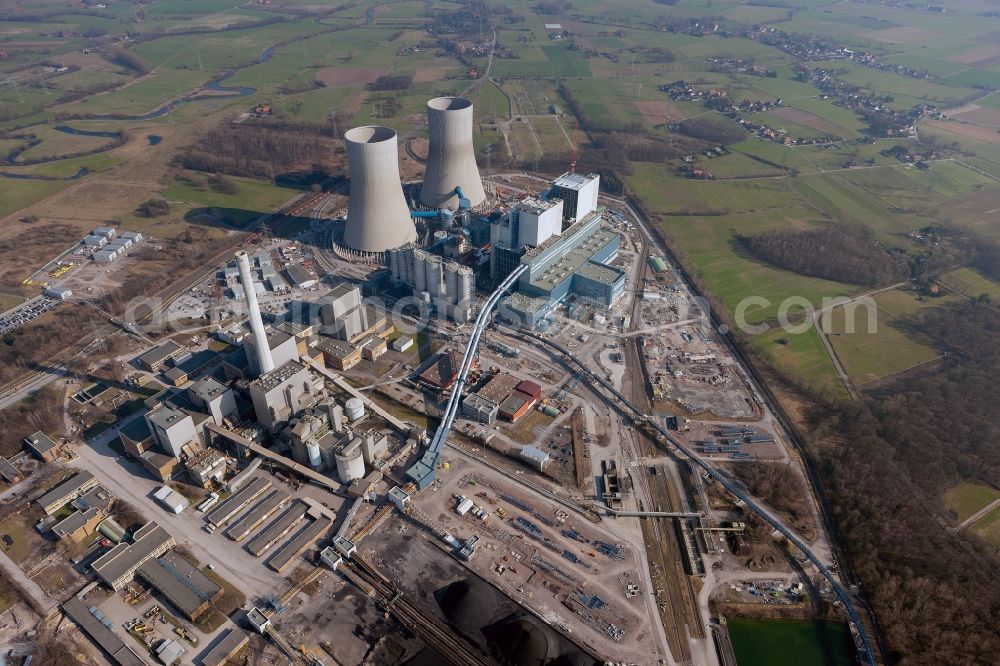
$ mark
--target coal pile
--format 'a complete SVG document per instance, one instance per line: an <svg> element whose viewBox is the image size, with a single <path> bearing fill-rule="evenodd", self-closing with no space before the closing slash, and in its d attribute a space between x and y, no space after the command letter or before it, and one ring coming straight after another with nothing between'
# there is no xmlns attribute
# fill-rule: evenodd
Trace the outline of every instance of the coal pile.
<svg viewBox="0 0 1000 666"><path fill-rule="evenodd" d="M504 666L594 666L599 662L557 632L523 610L485 581L474 576L456 581L437 591L434 595L447 621L467 638L485 648L498 663Z"/></svg>

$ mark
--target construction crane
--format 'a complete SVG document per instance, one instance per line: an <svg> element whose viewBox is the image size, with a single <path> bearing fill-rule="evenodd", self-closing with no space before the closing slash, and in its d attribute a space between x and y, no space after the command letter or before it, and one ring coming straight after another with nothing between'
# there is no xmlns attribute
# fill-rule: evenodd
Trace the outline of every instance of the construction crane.
<svg viewBox="0 0 1000 666"><path fill-rule="evenodd" d="M574 124L573 137L571 148L572 148L572 158L569 170L570 174L575 173L578 156L577 142L579 121L575 120Z"/></svg>

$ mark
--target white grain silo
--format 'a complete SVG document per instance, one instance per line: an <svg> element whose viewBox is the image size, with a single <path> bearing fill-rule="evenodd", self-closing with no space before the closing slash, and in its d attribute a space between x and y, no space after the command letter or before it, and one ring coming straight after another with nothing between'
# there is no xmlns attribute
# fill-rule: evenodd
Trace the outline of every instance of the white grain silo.
<svg viewBox="0 0 1000 666"><path fill-rule="evenodd" d="M359 398L354 397L349 399L345 402L346 414L350 422L355 422L364 417L365 411L364 402Z"/></svg>
<svg viewBox="0 0 1000 666"><path fill-rule="evenodd" d="M395 131L387 127L368 126L350 129L345 135L350 172L350 199L343 241L351 249L362 252L380 253L415 241L417 236L403 192L399 176L397 138Z"/></svg>
<svg viewBox="0 0 1000 666"><path fill-rule="evenodd" d="M343 484L349 483L356 479L364 477L365 469L362 447L362 438L354 438L342 448L336 452L335 457L338 476Z"/></svg>
<svg viewBox="0 0 1000 666"><path fill-rule="evenodd" d="M307 449L309 465L314 469L319 469L322 463L321 454L319 445L316 441L312 441L307 444Z"/></svg>
<svg viewBox="0 0 1000 666"><path fill-rule="evenodd" d="M486 197L480 178L473 145L473 105L468 99L454 97L442 97L430 100L427 105L429 128L429 150L421 194L421 203L430 208L456 208L459 203L454 190L459 187L473 209L485 201Z"/></svg>

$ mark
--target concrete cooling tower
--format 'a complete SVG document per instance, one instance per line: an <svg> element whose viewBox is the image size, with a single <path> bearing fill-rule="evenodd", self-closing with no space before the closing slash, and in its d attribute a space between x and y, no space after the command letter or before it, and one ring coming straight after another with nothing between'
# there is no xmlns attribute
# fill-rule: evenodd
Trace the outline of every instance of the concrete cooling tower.
<svg viewBox="0 0 1000 666"><path fill-rule="evenodd" d="M473 105L468 99L453 97L441 97L428 101L429 141L429 151L421 194L421 204L433 209L444 207L453 209L458 207L458 199L455 194L456 187L460 187L464 196L468 199L471 207L476 209L486 198L475 158L473 143Z"/></svg>
<svg viewBox="0 0 1000 666"><path fill-rule="evenodd" d="M378 126L352 128L344 135L350 169L350 199L343 241L349 248L362 252L380 252L414 242L417 236L401 186L399 171L396 132L390 128Z"/></svg>

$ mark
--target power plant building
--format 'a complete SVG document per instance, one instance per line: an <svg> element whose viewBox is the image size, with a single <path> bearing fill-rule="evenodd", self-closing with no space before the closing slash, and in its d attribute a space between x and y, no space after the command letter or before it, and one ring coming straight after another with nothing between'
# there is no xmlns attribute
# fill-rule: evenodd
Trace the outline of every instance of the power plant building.
<svg viewBox="0 0 1000 666"><path fill-rule="evenodd" d="M343 241L350 250L364 254L376 254L417 241L417 236L403 192L399 174L397 136L395 131L387 127L368 126L351 129L345 135L350 174L350 198Z"/></svg>
<svg viewBox="0 0 1000 666"><path fill-rule="evenodd" d="M551 198L561 199L564 203L562 214L567 221L578 222L584 219L591 213L597 210L599 191L600 176L596 174L585 175L574 173L566 173L555 180L549 194Z"/></svg>
<svg viewBox="0 0 1000 666"><path fill-rule="evenodd" d="M517 291L502 302L499 315L502 320L532 328L540 327L554 308L571 296L576 297L606 308L612 306L624 293L626 272L609 264L617 258L621 240L619 234L604 227L602 215L592 213L587 219L573 224L561 235L550 238L538 247L524 250L517 263L527 265L528 269L518 278Z"/></svg>
<svg viewBox="0 0 1000 666"><path fill-rule="evenodd" d="M308 368L297 361L289 361L280 367L262 376L250 383L249 390L257 421L269 432L274 433L296 413L314 403L314 389Z"/></svg>
<svg viewBox="0 0 1000 666"><path fill-rule="evenodd" d="M510 212L512 229L516 230L517 237L511 241L513 247L524 246L537 247L553 236L560 235L562 228L564 205L563 201L559 199L541 200L532 197L528 197L515 204Z"/></svg>
<svg viewBox="0 0 1000 666"><path fill-rule="evenodd" d="M440 97L427 102L429 141L427 163L421 193L421 203L431 209L477 208L487 200L477 167L473 142L473 106L470 100L457 97Z"/></svg>

